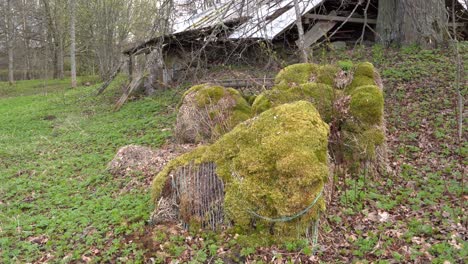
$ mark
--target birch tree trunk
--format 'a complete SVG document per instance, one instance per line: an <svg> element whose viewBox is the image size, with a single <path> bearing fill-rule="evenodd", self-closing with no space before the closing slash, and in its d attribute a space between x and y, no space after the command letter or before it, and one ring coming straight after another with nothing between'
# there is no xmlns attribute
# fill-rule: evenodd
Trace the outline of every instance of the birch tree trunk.
<svg viewBox="0 0 468 264"><path fill-rule="evenodd" d="M27 80L31 79L31 61L30 40L30 28L28 24L28 14L29 16L28 8L28 4L26 0L22 0L22 16L23 32L22 36L25 49L25 53L24 57L25 63L23 79Z"/></svg>
<svg viewBox="0 0 468 264"><path fill-rule="evenodd" d="M6 35L7 39L8 59L8 80L10 84L14 84L14 48L13 44L14 34L14 30L12 18L12 11L11 0L7 0L6 15L6 22L7 26Z"/></svg>
<svg viewBox="0 0 468 264"><path fill-rule="evenodd" d="M60 79L64 79L64 46L63 35L64 35L61 31L58 35L59 40L57 44L58 50L58 59L57 63L59 64L57 66L58 70L58 78Z"/></svg>
<svg viewBox="0 0 468 264"><path fill-rule="evenodd" d="M77 86L76 73L76 62L75 51L76 47L75 32L75 25L76 19L75 15L76 11L76 0L70 0L70 19L71 17L70 26L70 38L71 42L70 47L70 54L71 74L71 84L72 88L76 88Z"/></svg>
<svg viewBox="0 0 468 264"><path fill-rule="evenodd" d="M304 37L304 31L302 21L302 13L299 6L298 0L294 0L294 3L296 15L296 24L298 29L299 39L299 49L301 53L302 61L305 63L309 62L308 61L308 54L307 50L305 46Z"/></svg>

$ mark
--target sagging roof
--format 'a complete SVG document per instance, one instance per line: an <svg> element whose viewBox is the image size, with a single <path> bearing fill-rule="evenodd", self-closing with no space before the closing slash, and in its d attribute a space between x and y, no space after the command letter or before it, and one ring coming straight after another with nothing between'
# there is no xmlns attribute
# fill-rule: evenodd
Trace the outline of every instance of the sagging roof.
<svg viewBox="0 0 468 264"><path fill-rule="evenodd" d="M209 32L216 27L223 27L227 29L228 34L225 38L232 40L255 39L273 40L276 37L294 25L296 20L296 14L294 4L294 0L248 0L244 1L234 0L222 0L222 2L214 5L207 9L197 14L191 15L181 13L174 23L172 33L167 35L154 38L126 50L122 53L130 55L145 49L160 40L162 40L166 43L183 36L196 38L200 32ZM321 5L325 0L298 0L301 12L303 16ZM457 0L462 7L467 11L468 0Z"/></svg>
<svg viewBox="0 0 468 264"><path fill-rule="evenodd" d="M257 39L272 40L277 36L282 33L294 24L296 20L296 14L294 4L294 0L268 0L248 1L230 0L223 3L214 5L198 14L183 16L176 20L173 26L173 32L164 38L171 36L177 36L216 27L229 25L230 29L227 39L235 40L246 39ZM309 12L314 8L320 5L325 0L298 0L300 10L303 15ZM136 51L148 46L156 40L153 39L124 51L125 54L131 54Z"/></svg>
<svg viewBox="0 0 468 264"><path fill-rule="evenodd" d="M468 1L466 0L458 0L458 2L465 8L463 9L468 9Z"/></svg>
<svg viewBox="0 0 468 264"><path fill-rule="evenodd" d="M247 1L248 3L242 4L242 1L237 1L233 0L218 6L214 6L203 12L190 17L183 18L176 24L174 34L180 33L186 31L207 28L232 22L239 21L240 23L227 38L231 39L262 39L271 40L295 23L296 18L296 14L293 0L267 1ZM303 15L324 1L322 0L313 0L309 1L299 1L298 5Z"/></svg>

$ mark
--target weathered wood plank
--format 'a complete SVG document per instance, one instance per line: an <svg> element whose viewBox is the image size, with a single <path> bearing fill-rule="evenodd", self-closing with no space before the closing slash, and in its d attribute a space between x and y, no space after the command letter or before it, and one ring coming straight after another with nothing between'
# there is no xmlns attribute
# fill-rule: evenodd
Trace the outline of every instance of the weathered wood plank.
<svg viewBox="0 0 468 264"><path fill-rule="evenodd" d="M116 77L120 71L124 63L121 61L114 72L112 74L108 80L98 89L97 94L98 95L100 95L110 84Z"/></svg>
<svg viewBox="0 0 468 264"><path fill-rule="evenodd" d="M352 18L354 17L349 18L341 16L329 15L309 14L305 14L304 16L308 18L320 20L335 21L345 21L353 23L365 23L366 21L364 18ZM377 24L377 20L375 19L367 19L367 22L369 24Z"/></svg>
<svg viewBox="0 0 468 264"><path fill-rule="evenodd" d="M226 87L237 88L250 87L259 86L272 87L274 84L274 79L272 78L253 78L249 79L238 79L216 80L211 80L206 82L211 83L219 85Z"/></svg>
<svg viewBox="0 0 468 264"><path fill-rule="evenodd" d="M316 42L322 37L328 33L337 23L338 22L330 21L318 21L304 36L304 44L305 48L310 46ZM296 45L300 46L299 45L298 41L296 41Z"/></svg>

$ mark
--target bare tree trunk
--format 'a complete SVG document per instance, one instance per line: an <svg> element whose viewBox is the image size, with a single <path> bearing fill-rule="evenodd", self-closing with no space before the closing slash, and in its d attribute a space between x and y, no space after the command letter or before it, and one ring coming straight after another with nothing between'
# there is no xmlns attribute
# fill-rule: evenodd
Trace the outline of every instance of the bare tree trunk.
<svg viewBox="0 0 468 264"><path fill-rule="evenodd" d="M444 0L379 0L379 12L377 28L381 43L387 46L393 43L400 45L418 44L426 48L433 48L444 44L446 41L447 14Z"/></svg>
<svg viewBox="0 0 468 264"><path fill-rule="evenodd" d="M402 44L411 44L416 43L426 48L433 48L442 45L446 40L445 34L448 20L446 10L445 1L441 0L401 0L403 13L402 34L402 39L401 37Z"/></svg>
<svg viewBox="0 0 468 264"><path fill-rule="evenodd" d="M64 49L63 38L63 34L61 33L57 35L59 36L58 48L58 67L57 65L58 71L58 78L60 79L64 79Z"/></svg>
<svg viewBox="0 0 468 264"><path fill-rule="evenodd" d="M25 61L24 74L23 79L27 80L31 79L31 61L30 40L30 35L29 37L30 32L29 27L27 22L28 16L27 2L28 1L24 0L22 2L23 15L22 13L23 34L23 41L25 48Z"/></svg>
<svg viewBox="0 0 468 264"><path fill-rule="evenodd" d="M398 0L379 0L378 13L377 31L379 35L378 38L380 43L387 47L394 43L398 42L399 25L396 21L396 9L398 5Z"/></svg>
<svg viewBox="0 0 468 264"><path fill-rule="evenodd" d="M70 24L70 38L71 42L70 49L70 54L71 74L71 84L72 88L77 88L76 63L75 50L76 46L75 37L75 24L76 16L75 18L76 1L74 0L70 0L71 19Z"/></svg>
<svg viewBox="0 0 468 264"><path fill-rule="evenodd" d="M11 0L7 0L7 7L6 11L7 27L6 35L7 39L8 59L8 80L10 84L14 84L14 48L13 44L14 34L14 30L12 18L12 13Z"/></svg>
<svg viewBox="0 0 468 264"><path fill-rule="evenodd" d="M44 9L47 22L48 29L49 35L49 42L52 44L54 53L52 58L54 66L54 78L64 79L64 65L63 67L64 62L63 39L64 33L63 35L63 30L59 28L59 23L55 10L53 15L49 0L41 0L44 5Z"/></svg>
<svg viewBox="0 0 468 264"><path fill-rule="evenodd" d="M294 0L294 3L296 15L296 24L298 29L299 39L299 48L301 53L302 61L305 63L309 62L308 61L308 54L307 50L305 46L304 37L304 31L302 21L302 13L299 6L298 0Z"/></svg>

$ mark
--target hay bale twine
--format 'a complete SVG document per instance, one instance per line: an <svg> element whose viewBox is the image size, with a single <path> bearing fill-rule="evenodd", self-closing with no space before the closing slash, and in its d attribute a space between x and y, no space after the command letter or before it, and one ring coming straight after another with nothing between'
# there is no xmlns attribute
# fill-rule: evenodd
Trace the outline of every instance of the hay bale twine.
<svg viewBox="0 0 468 264"><path fill-rule="evenodd" d="M251 111L250 106L247 102L237 90L220 86L215 86L208 84L202 84L190 88L184 95L179 106L175 131L175 136L178 142L185 143L201 143L213 141L232 129L237 124L251 117Z"/></svg>

